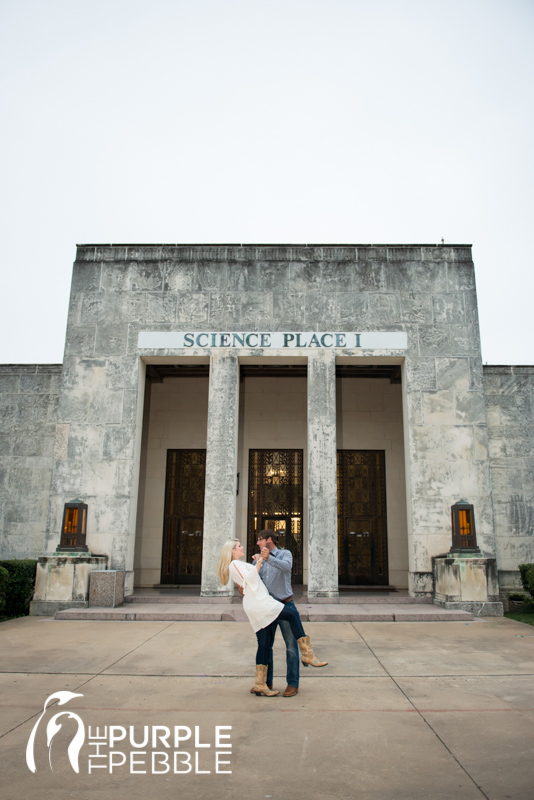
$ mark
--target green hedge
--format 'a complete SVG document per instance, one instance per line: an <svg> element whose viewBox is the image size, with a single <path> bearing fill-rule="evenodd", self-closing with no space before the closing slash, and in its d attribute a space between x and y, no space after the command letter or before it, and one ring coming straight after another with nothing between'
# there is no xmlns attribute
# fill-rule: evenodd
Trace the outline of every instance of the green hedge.
<svg viewBox="0 0 534 800"><path fill-rule="evenodd" d="M5 588L5 605L3 609L3 614L7 616L25 615L29 613L29 605L33 595L37 561L30 559L23 559L19 560L10 560L0 561L0 568L3 568L8 574L7 584Z"/></svg>
<svg viewBox="0 0 534 800"><path fill-rule="evenodd" d="M9 579L9 575L8 571L4 568L0 566L0 611L4 610L6 600L7 584Z"/></svg>
<svg viewBox="0 0 534 800"><path fill-rule="evenodd" d="M523 588L530 593L533 599L534 597L534 563L518 564L518 568L520 572Z"/></svg>

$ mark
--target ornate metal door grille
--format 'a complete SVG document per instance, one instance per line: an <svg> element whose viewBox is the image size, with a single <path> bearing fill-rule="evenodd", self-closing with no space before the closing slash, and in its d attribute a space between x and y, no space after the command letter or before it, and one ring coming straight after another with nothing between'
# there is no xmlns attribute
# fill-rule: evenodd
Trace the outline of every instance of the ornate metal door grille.
<svg viewBox="0 0 534 800"><path fill-rule="evenodd" d="M206 450L167 450L167 461L163 539L161 584L200 584L201 575L203 530Z"/></svg>
<svg viewBox="0 0 534 800"><path fill-rule="evenodd" d="M303 450L250 450L249 463L248 545L248 557L257 551L256 542L259 531L267 527L280 532L279 544L292 552L293 558L293 568L292 577L293 583L302 583L303 572L302 531L303 485L302 487Z"/></svg>
<svg viewBox="0 0 534 800"><path fill-rule="evenodd" d="M388 574L386 502L385 477L385 451L338 450L337 455L338 520L338 549L339 581L340 585L388 585Z"/></svg>

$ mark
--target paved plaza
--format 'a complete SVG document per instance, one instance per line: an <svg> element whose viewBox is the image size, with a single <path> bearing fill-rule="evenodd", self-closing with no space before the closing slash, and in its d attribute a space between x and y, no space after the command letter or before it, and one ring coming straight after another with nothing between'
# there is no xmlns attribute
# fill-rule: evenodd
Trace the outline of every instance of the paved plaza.
<svg viewBox="0 0 534 800"><path fill-rule="evenodd" d="M28 617L0 624L0 732L3 800L94 800L186 797L195 800L246 798L252 800L473 800L531 800L534 796L534 628L502 617L453 622L310 622L305 625L319 655L330 662L324 669L302 669L300 694L293 698L251 696L255 642L249 623L229 622L93 620L86 621ZM144 726L198 727L198 745L212 743L210 748L195 747L195 742L180 745L199 767L178 775L159 761L159 775L141 760L130 772L131 750L147 751L118 740L114 750L125 755L126 765L87 772L92 745L86 738L81 750L78 775L72 770L66 752L77 725L66 717L52 744L50 769L45 727L52 715L67 709L83 720L86 730L134 727L136 744L142 744ZM36 774L27 769L25 754L28 741L48 696L61 690L83 695L47 711L35 740ZM232 754L221 759L231 774L215 774L215 726L231 726ZM275 688L285 689L285 653L280 633L275 644Z"/></svg>

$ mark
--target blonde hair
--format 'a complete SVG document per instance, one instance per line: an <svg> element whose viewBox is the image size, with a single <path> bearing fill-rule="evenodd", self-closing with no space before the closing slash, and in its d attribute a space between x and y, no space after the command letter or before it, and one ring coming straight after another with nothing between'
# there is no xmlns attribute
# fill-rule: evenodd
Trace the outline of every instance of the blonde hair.
<svg viewBox="0 0 534 800"><path fill-rule="evenodd" d="M222 548L217 567L217 575L222 586L226 586L229 581L229 566L232 560L232 553L237 543L239 543L239 539L232 538L226 541Z"/></svg>

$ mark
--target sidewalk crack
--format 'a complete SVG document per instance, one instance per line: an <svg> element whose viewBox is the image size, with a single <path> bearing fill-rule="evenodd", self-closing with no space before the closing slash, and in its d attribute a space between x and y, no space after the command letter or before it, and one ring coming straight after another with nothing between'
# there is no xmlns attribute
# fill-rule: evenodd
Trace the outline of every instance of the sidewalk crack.
<svg viewBox="0 0 534 800"><path fill-rule="evenodd" d="M351 623L363 642L370 652L375 658L382 668L424 723L429 729L472 783L479 791L483 797L489 800L488 796L460 761L447 744L413 702L395 678L389 671L379 658L365 639L359 629L355 627L354 623Z"/></svg>
<svg viewBox="0 0 534 800"><path fill-rule="evenodd" d="M101 676L108 669L112 667L124 658L131 654L171 626L175 622L169 622L169 624L162 628L127 652L122 654L121 656L98 672L92 673L88 678L73 689L73 691L77 691L84 686L97 677ZM1 739L13 732L28 722L37 717L43 712L40 708L36 713L21 721L11 729L0 734ZM47 707L52 708L58 704L56 700ZM66 674L64 673L29 673L32 674Z"/></svg>

